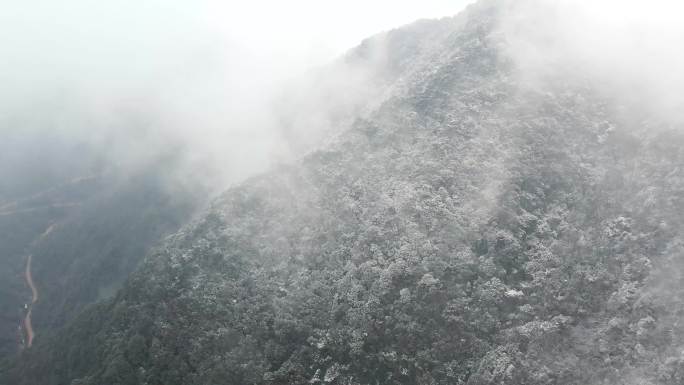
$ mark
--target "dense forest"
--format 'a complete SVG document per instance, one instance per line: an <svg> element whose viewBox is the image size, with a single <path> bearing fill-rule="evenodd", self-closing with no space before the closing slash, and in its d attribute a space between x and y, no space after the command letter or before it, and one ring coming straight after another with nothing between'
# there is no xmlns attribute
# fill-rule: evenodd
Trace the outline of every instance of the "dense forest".
<svg viewBox="0 0 684 385"><path fill-rule="evenodd" d="M386 77L376 84L375 107L336 127L327 143L294 163L272 169L224 192L197 218L152 250L115 295L88 307L58 332L3 364L0 381L9 384L111 385L270 384L541 384L684 384L684 337L679 323L684 312L682 262L684 255L684 130L647 112L628 107L589 79L567 72L541 77L535 84L524 82L497 26L507 11L498 1L481 1L454 18L421 22L371 38L341 60L373 62Z"/></svg>

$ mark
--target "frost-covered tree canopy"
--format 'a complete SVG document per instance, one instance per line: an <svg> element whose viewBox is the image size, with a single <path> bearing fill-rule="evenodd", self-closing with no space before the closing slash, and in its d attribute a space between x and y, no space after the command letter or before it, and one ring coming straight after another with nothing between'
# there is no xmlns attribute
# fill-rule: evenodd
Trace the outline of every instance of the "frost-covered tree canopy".
<svg viewBox="0 0 684 385"><path fill-rule="evenodd" d="M454 18L419 23L367 40L345 60L368 60L369 50L382 50L381 72L387 77L376 84L377 107L336 128L331 141L296 162L251 179L221 195L204 214L151 253L114 299L90 308L51 341L44 341L5 374L17 384L367 384L621 384L625 383L680 384L684 381L684 341L679 322L684 309L681 262L684 253L684 131L624 107L588 79L573 76L541 77L533 85L524 82L506 48L507 40L496 27L505 11L494 2L481 2Z"/></svg>

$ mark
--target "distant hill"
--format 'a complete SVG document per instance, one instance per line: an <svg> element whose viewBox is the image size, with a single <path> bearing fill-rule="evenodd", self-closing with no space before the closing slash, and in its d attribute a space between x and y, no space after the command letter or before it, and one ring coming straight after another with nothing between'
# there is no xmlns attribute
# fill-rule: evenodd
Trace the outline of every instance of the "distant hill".
<svg viewBox="0 0 684 385"><path fill-rule="evenodd" d="M24 276L28 256L32 255L32 273L41 298L32 310L32 321L38 340L46 338L79 313L85 305L113 296L150 248L191 218L196 209L207 197L201 188L169 188L169 175L175 172L173 159L167 157L133 172L116 172L113 167L103 167L87 147L74 152L64 143L40 143L39 138L27 136L23 142L10 140L2 144L4 159L12 162L1 164L0 175L3 198L0 203L0 290L3 294L0 303L0 357L7 358L15 355L27 345L26 327L22 323L31 301L31 293ZM34 160L36 148L40 149L41 160Z"/></svg>

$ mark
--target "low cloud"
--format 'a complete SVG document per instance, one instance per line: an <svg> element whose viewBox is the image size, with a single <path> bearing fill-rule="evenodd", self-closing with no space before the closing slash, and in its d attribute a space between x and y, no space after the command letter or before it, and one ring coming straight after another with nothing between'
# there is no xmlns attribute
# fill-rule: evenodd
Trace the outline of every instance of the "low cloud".
<svg viewBox="0 0 684 385"><path fill-rule="evenodd" d="M391 7L377 5L365 6L360 0L328 9L310 0L297 0L286 6L278 2L260 1L251 5L208 0L194 2L175 0L97 2L74 0L59 3L40 0L5 4L0 19L0 122L0 132L8 139L3 145L14 149L13 155L3 148L0 163L13 164L11 173L15 178L32 153L39 152L44 164L59 167L58 155L108 165L128 174L172 153L180 158L178 176L185 183L203 183L218 191L279 162L287 162L313 146L329 128L331 103L355 104L347 100L363 92L363 70L338 67L322 85L303 78L320 79L312 68L332 60L367 35L420 17L459 12L465 1L447 5L430 0L421 7L411 3L398 3ZM325 99L319 88L345 90L352 94ZM37 151L39 146L52 149L48 151Z"/></svg>
<svg viewBox="0 0 684 385"><path fill-rule="evenodd" d="M684 36L684 27L679 17L684 10L684 6L677 2L658 0L652 2L603 0L587 1L553 0L522 0L518 1L507 1L507 13L502 19L501 32L507 40L509 52L519 67L523 82L532 86L538 80L556 77L578 77L602 90L612 93L631 106L637 105L671 122L684 122L684 50L680 49Z"/></svg>

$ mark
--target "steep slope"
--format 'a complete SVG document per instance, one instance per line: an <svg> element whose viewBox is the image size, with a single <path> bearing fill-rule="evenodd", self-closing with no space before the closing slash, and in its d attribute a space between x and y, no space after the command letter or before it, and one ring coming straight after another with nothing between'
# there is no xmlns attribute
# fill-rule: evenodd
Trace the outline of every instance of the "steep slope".
<svg viewBox="0 0 684 385"><path fill-rule="evenodd" d="M80 384L495 384L680 383L684 377L683 339L677 327L684 303L674 294L681 290L682 212L684 205L684 134L647 116L637 118L587 81L570 77L550 78L532 87L522 82L497 25L507 9L492 1L478 3L457 17L431 25L433 33L397 32L388 36L393 51L400 52L403 41L418 47L387 62L401 73L388 83L382 104L340 131L330 144L290 166L281 167L223 193L201 219L189 225L148 256L115 298L89 308L53 340L40 342L3 374L11 383Z"/></svg>

